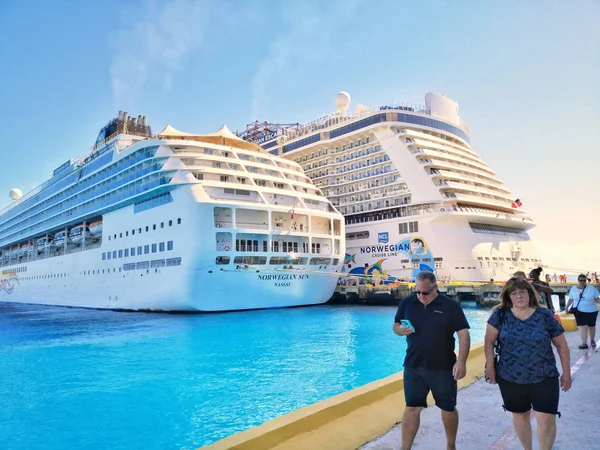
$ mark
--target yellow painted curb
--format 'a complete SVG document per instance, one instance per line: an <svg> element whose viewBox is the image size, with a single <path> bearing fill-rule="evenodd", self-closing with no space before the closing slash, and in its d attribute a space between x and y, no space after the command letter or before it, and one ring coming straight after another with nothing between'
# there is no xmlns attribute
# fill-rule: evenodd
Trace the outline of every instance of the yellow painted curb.
<svg viewBox="0 0 600 450"><path fill-rule="evenodd" d="M226 449L247 450L302 450L311 449L334 450L355 449L383 434L401 420L405 407L403 391L403 371L391 376L343 393L300 409L245 431L235 434L203 448L207 450L222 450ZM467 376L458 382L458 388L462 389L483 376L485 357L482 342L472 346L467 363ZM428 402L432 404L431 397Z"/></svg>

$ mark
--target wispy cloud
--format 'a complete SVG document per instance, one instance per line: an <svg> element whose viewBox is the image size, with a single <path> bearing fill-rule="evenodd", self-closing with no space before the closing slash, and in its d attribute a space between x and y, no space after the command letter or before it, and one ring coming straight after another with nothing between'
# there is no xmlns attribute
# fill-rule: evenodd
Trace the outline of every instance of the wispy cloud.
<svg viewBox="0 0 600 450"><path fill-rule="evenodd" d="M170 90L175 73L180 71L189 55L200 47L203 42L211 7L210 0L171 0L167 1L152 1L139 3L136 8L130 8L122 12L121 27L110 40L113 54L110 65L110 70L113 98L116 107L121 109L134 107L139 98L150 85L155 89Z"/></svg>
<svg viewBox="0 0 600 450"><path fill-rule="evenodd" d="M262 106L267 96L268 86L275 77L291 67L298 71L303 65L310 66L324 60L330 53L336 36L341 28L345 27L355 14L358 7L367 0L345 0L343 1L329 1L325 2L301 1L286 3L282 17L284 33L276 37L270 44L268 54L261 63L251 82L252 98L252 118L259 119Z"/></svg>

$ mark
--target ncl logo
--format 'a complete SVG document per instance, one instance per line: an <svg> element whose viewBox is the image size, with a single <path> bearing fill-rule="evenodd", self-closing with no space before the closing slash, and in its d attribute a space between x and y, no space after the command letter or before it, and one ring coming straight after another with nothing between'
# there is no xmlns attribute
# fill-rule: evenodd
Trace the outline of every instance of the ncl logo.
<svg viewBox="0 0 600 450"><path fill-rule="evenodd" d="M388 243L389 241L389 236L388 232L380 232L382 233L378 233L378 243Z"/></svg>

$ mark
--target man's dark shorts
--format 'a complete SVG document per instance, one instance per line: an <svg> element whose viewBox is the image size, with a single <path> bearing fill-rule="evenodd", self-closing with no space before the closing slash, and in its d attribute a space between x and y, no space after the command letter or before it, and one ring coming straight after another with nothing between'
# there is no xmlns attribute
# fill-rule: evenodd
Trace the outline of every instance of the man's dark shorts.
<svg viewBox="0 0 600 450"><path fill-rule="evenodd" d="M426 399L431 390L436 404L440 409L450 412L454 411L456 406L457 388L457 383L452 374L452 370L429 370L421 368L404 368L404 390L406 405L412 407L426 407L427 403Z"/></svg>
<svg viewBox="0 0 600 450"><path fill-rule="evenodd" d="M520 384L511 382L497 377L497 381L502 395L505 410L514 413L524 413L528 411L533 407L533 410L541 413L554 414L559 414L558 409L560 389L558 377L550 377L539 383L529 384Z"/></svg>

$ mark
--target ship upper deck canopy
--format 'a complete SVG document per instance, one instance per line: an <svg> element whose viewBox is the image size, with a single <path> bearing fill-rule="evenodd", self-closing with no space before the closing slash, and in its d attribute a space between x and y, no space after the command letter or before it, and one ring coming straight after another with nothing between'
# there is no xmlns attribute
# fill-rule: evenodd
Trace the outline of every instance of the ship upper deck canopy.
<svg viewBox="0 0 600 450"><path fill-rule="evenodd" d="M157 133L156 137L163 139L181 139L220 145L224 145L232 147L260 152L266 152L259 145L248 142L238 137L233 133L224 125L220 129L213 133L205 135L201 135L183 132L176 129L169 124L164 129Z"/></svg>

